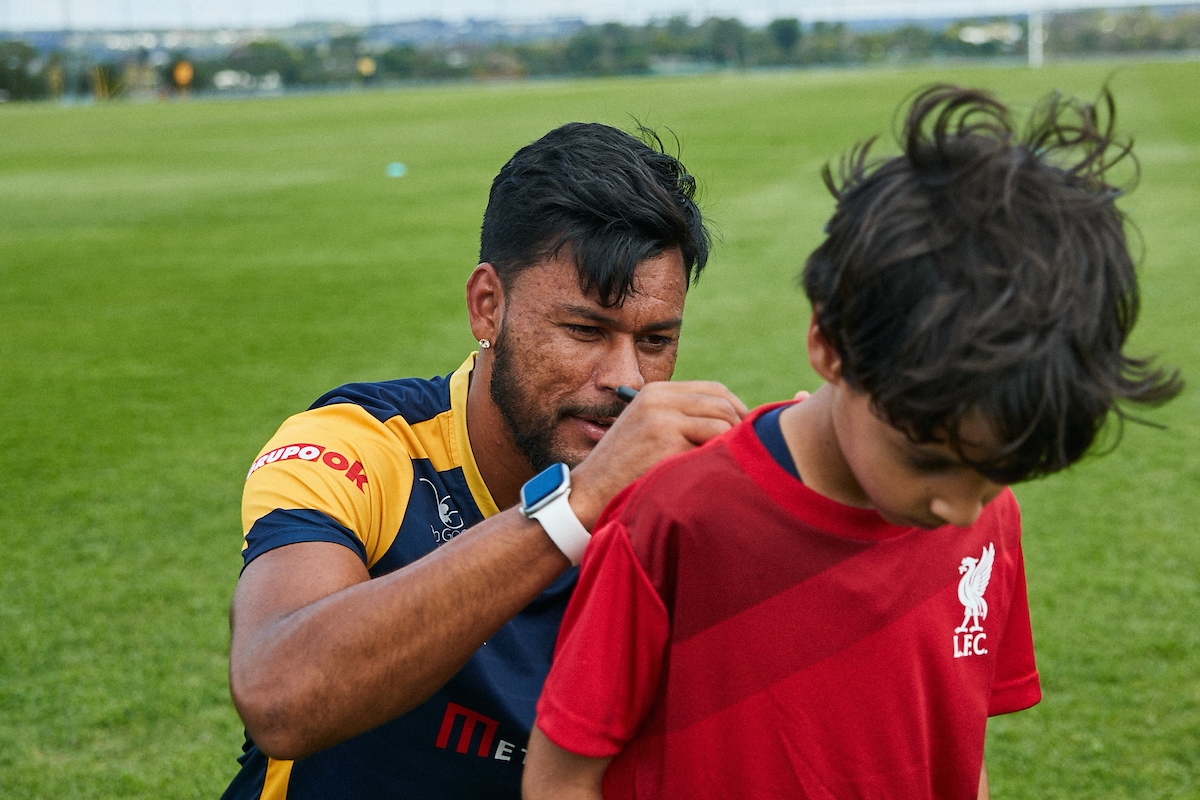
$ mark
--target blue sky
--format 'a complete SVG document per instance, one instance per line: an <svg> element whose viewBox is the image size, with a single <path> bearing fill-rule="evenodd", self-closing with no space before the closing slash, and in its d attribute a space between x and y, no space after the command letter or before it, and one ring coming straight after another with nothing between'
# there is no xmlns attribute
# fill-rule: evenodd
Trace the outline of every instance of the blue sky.
<svg viewBox="0 0 1200 800"><path fill-rule="evenodd" d="M615 21L634 23L681 14L698 19L710 16L737 16L749 24L762 24L777 17L794 16L806 21L872 17L918 17L1020 13L1035 3L1046 10L1109 5L1134 5L1133 0L1028 0L796 0L338 0L100 0L0 0L0 29L12 31L61 28L90 29L213 27L278 27L306 20L337 20L357 24L431 18L459 21L469 18L531 20L552 17L580 17L592 22Z"/></svg>

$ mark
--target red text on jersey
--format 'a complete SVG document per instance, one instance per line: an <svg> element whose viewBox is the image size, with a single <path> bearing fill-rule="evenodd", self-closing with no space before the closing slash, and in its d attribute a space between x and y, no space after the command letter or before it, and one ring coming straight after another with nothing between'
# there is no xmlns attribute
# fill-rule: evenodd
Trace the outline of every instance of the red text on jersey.
<svg viewBox="0 0 1200 800"><path fill-rule="evenodd" d="M281 461L297 459L310 462L319 462L339 472L345 473L345 477L356 485L360 492L364 492L368 479L361 462L356 460L352 462L345 456L335 451L327 450L324 446L308 443L296 443L275 448L256 459L248 473L247 478L263 466Z"/></svg>

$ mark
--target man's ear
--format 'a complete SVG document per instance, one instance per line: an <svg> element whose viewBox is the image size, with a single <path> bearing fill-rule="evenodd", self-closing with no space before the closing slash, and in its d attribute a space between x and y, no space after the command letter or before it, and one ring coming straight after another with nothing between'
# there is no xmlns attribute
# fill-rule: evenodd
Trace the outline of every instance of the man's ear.
<svg viewBox="0 0 1200 800"><path fill-rule="evenodd" d="M473 271L466 284L466 298L469 321L473 336L477 339L486 339L494 344L500 330L504 312L505 300L504 289L500 278L494 266L487 262L481 262Z"/></svg>
<svg viewBox="0 0 1200 800"><path fill-rule="evenodd" d="M836 349L828 340L818 326L816 311L814 309L807 336L807 348L811 366L814 370L825 382L833 384L841 380L841 359Z"/></svg>

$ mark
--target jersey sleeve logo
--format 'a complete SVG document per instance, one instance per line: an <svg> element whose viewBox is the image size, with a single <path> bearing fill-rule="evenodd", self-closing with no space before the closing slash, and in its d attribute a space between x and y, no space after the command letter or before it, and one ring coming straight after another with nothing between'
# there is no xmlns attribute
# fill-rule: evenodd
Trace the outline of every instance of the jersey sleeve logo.
<svg viewBox="0 0 1200 800"><path fill-rule="evenodd" d="M361 461L352 461L342 454L319 445L308 443L297 443L279 447L264 454L255 461L247 474L247 479L259 469L269 464L295 459L311 462L319 462L336 471L342 472L347 479L356 485L360 492L365 492L365 486L369 481Z"/></svg>
<svg viewBox="0 0 1200 800"><path fill-rule="evenodd" d="M963 623L954 629L955 636L954 647L956 658L974 655L985 655L988 651L983 647L986 636L981 620L986 620L988 613L988 604L984 597L990 580L994 558L994 544L990 543L983 548L980 558L964 557L958 569L961 576L958 588L958 598L964 608Z"/></svg>

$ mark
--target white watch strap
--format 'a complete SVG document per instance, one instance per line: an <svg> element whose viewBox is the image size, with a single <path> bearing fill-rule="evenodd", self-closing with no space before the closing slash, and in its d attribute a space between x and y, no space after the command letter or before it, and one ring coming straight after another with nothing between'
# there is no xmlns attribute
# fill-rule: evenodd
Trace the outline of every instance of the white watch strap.
<svg viewBox="0 0 1200 800"><path fill-rule="evenodd" d="M529 516L538 521L555 544L568 558L573 565L578 565L591 536L588 530L580 523L568 501L569 491Z"/></svg>

